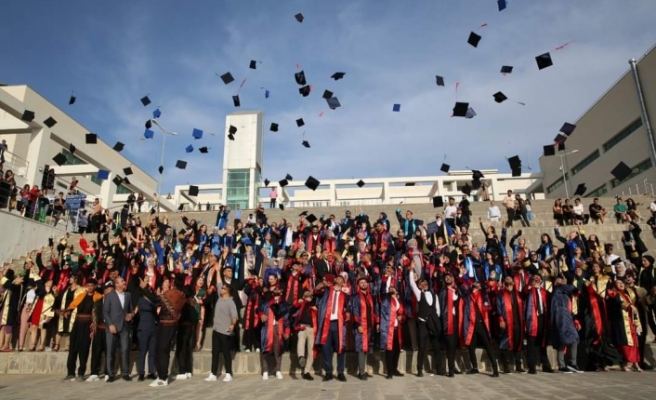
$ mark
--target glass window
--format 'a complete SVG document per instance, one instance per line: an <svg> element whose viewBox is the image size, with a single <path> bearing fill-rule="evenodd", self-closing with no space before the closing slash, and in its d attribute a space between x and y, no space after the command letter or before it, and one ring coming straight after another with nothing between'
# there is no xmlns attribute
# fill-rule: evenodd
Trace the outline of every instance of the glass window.
<svg viewBox="0 0 656 400"><path fill-rule="evenodd" d="M635 166L633 168L630 174L625 179L621 181L617 179L612 179L611 184L612 188L614 188L638 175L652 167L651 159L647 159Z"/></svg>
<svg viewBox="0 0 656 400"><path fill-rule="evenodd" d="M588 198L593 197L600 197L607 193L608 190L606 184L604 184L593 191L588 193L584 197Z"/></svg>
<svg viewBox="0 0 656 400"><path fill-rule="evenodd" d="M91 181L92 182L99 186L102 185L103 181L104 180L99 179L97 175L98 174L95 174L88 177Z"/></svg>
<svg viewBox="0 0 656 400"><path fill-rule="evenodd" d="M604 142L603 148L605 152L609 151L613 147L629 136L632 133L638 129L642 126L642 122L641 118L638 118L635 120L612 138L605 143Z"/></svg>
<svg viewBox="0 0 656 400"><path fill-rule="evenodd" d="M130 194L131 192L132 191L128 188L122 185L118 185L116 188L116 194Z"/></svg>
<svg viewBox="0 0 656 400"><path fill-rule="evenodd" d="M571 169L571 171L572 175L576 175L577 173L581 171L589 165L598 158L599 158L600 154L599 150L597 149L592 153L577 164Z"/></svg>
<svg viewBox="0 0 656 400"><path fill-rule="evenodd" d="M78 165L87 164L85 161L79 158L66 149L62 149L61 152L66 158L66 162L62 165Z"/></svg>

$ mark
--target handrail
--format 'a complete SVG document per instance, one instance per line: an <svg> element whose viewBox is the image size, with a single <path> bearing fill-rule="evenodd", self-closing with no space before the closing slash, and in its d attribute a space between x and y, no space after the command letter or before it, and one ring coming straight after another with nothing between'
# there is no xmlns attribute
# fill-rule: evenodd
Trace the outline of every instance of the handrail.
<svg viewBox="0 0 656 400"><path fill-rule="evenodd" d="M15 176L25 178L29 169L29 161L7 150L5 150L2 154L4 161L5 167L3 168L6 172L9 169L11 169ZM7 168L9 164L12 168Z"/></svg>

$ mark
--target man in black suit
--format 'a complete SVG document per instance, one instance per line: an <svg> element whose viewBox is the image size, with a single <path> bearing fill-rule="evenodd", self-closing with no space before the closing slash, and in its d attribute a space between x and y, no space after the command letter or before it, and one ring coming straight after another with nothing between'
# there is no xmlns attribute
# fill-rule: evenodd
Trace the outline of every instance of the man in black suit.
<svg viewBox="0 0 656 400"><path fill-rule="evenodd" d="M108 332L106 332L106 339L107 351L106 360L107 382L112 382L115 380L114 375L114 347L117 340L119 345L121 356L121 367L122 379L126 381L131 381L129 369L130 335L132 329L131 322L134 316L130 293L125 291L126 287L126 283L124 279L119 277L115 281L115 290L107 294L104 299L103 310L103 315Z"/></svg>

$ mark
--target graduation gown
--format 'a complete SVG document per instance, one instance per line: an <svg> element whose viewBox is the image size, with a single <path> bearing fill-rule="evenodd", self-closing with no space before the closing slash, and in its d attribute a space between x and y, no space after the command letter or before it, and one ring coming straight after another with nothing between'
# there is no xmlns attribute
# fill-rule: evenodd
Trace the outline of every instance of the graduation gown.
<svg viewBox="0 0 656 400"><path fill-rule="evenodd" d="M315 332L315 345L323 345L327 342L330 324L330 317L333 310L333 299L336 291L331 286L317 291L315 289L315 295L320 296L317 301L318 314L317 325L317 332ZM339 345L337 351L340 355L344 351L346 343L346 323L348 312L347 308L349 300L347 295L342 291L337 301L338 317Z"/></svg>
<svg viewBox="0 0 656 400"><path fill-rule="evenodd" d="M274 332L277 332L279 336L278 344L279 348L277 352L282 353L285 347L284 342L285 342L284 335L290 332L288 321L288 314L289 308L284 299L280 298L278 303L274 300L276 299L272 298L267 301L263 301L258 309L258 317L266 315L268 320L262 323L261 336L261 349L262 353L269 353L273 351L274 339Z"/></svg>
<svg viewBox="0 0 656 400"><path fill-rule="evenodd" d="M371 293L368 292L362 293L358 288L355 295L350 298L350 306L349 308L353 318L353 331L355 339L355 351L367 353L371 350L372 333L375 331L375 325L378 321L377 315L374 302ZM358 327L362 327L363 332L360 335L357 330Z"/></svg>
<svg viewBox="0 0 656 400"><path fill-rule="evenodd" d="M497 312L499 324L503 321L506 325L505 329L499 328L499 350L521 350L523 346L524 334L525 330L523 314L523 302L520 293L516 290L510 292L504 288L500 290L497 299ZM513 309L513 296L515 300L514 306L518 309Z"/></svg>

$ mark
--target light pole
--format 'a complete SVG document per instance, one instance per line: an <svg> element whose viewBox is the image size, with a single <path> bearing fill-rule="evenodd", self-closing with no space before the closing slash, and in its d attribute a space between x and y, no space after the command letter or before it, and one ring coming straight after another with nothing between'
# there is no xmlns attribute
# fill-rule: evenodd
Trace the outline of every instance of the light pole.
<svg viewBox="0 0 656 400"><path fill-rule="evenodd" d="M563 163L563 157L565 157L572 154L578 153L578 149L576 149L569 152L567 152L563 154L557 154L560 158L561 167L560 168L563 175L564 183L565 184L566 198L569 198L569 194L567 178L565 170Z"/></svg>
<svg viewBox="0 0 656 400"><path fill-rule="evenodd" d="M166 139L167 135L176 136L178 135L178 133L166 130L161 127L157 120L151 118L150 122L158 127L162 131L163 135L161 159L160 167L163 167L165 154L165 147ZM158 216L160 211L159 202L159 198L161 195L162 173L160 173L158 179L157 196L156 203L157 201L157 206Z"/></svg>

